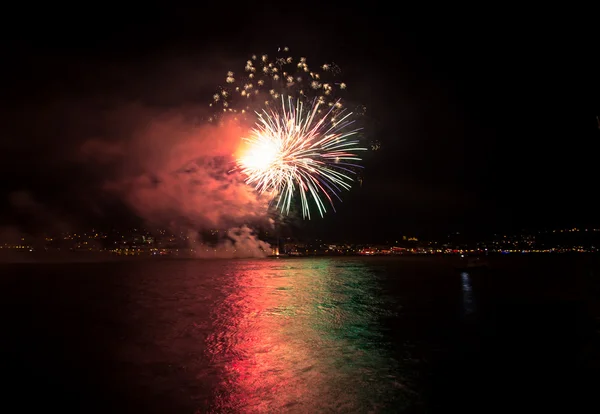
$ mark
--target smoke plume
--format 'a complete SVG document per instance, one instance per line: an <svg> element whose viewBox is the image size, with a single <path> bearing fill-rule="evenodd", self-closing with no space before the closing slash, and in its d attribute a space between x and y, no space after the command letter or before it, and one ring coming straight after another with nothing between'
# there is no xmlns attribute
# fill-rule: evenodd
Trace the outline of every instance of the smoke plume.
<svg viewBox="0 0 600 414"><path fill-rule="evenodd" d="M194 251L194 256L200 258L236 258L263 257L270 253L271 246L267 243L258 239L252 229L245 225L229 229L224 237L215 245L207 243L200 239L196 239L190 244Z"/></svg>
<svg viewBox="0 0 600 414"><path fill-rule="evenodd" d="M26 189L27 193L20 192L0 199L0 225L10 224L27 234L59 231L68 223L71 228L118 226L135 222L130 213L140 218L149 226L198 234L201 230L215 229L263 228L270 226L267 216L268 203L245 184L239 173L234 171L234 155L247 128L234 122L216 126L203 120L209 117L207 103L230 63L227 56L213 56L208 63L203 55L190 54L185 57L165 51L140 59L117 61L98 59L89 62L66 56L49 62L42 58L27 67L38 67L35 78L40 84L35 88L30 77L14 89L19 92L0 113L2 128L0 177L11 177L5 184L8 193ZM261 245L251 232L241 233L255 242L258 249ZM35 100L25 96L25 88L35 95ZM241 243L239 239L226 242Z"/></svg>
<svg viewBox="0 0 600 414"><path fill-rule="evenodd" d="M115 141L107 139L95 138L85 141L80 148L80 155L84 161L106 166L114 171L114 175L103 184L103 190L122 199L127 206L150 226L167 228L197 235L200 230L231 228L228 239L222 240L222 246L213 247L208 257L232 257L265 255L268 245L258 239L248 226L270 226L267 214L268 202L242 181L243 177L235 170L234 157L244 131L243 127L233 121L220 125L215 125L199 122L192 116L188 117L182 112L147 113L140 108L135 108L138 117L146 118L131 133L130 139Z"/></svg>

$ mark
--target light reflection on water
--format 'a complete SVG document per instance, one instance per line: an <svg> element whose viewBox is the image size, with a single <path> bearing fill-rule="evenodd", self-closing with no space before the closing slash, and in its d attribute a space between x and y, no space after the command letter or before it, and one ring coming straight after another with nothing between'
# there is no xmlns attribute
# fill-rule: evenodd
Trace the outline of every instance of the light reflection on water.
<svg viewBox="0 0 600 414"><path fill-rule="evenodd" d="M473 390L473 395L491 395L484 401L499 401L492 386L497 377L483 366L489 364L510 373L523 369L528 354L510 345L543 321L544 310L511 310L509 299L499 299L499 291L512 293L523 281L508 271L496 280L496 291L491 295L486 284L474 274L456 274L451 264L443 261L375 258L302 258L304 259L163 262L145 267L121 268L132 272L133 276L113 279L128 286L117 291L130 292L127 307L118 313L120 322L127 329L114 346L119 350L120 363L115 369L127 395L143 395L151 409L131 410L126 412L270 413L275 412L423 412L468 406L476 401L462 398L465 387ZM540 352L555 341L544 341L532 355L539 359ZM546 324L556 333L556 315ZM558 352L546 351L548 366ZM488 315L480 312L487 306L494 310ZM79 292L73 298L86 297Z"/></svg>
<svg viewBox="0 0 600 414"><path fill-rule="evenodd" d="M493 272L457 274L453 262L444 258L313 258L270 260L161 260L84 264L25 264L0 266L0 296L2 372L8 380L3 388L6 406L19 406L23 412L42 412L58 406L61 413L128 413L374 412L486 412L492 404L509 412L516 405L543 410L564 404L565 411L588 411L597 405L599 363L597 279L598 258L558 256L536 258L516 256L498 258ZM538 384L539 392L532 392L532 384Z"/></svg>
<svg viewBox="0 0 600 414"><path fill-rule="evenodd" d="M358 261L315 260L239 262L235 272L229 275L224 283L225 297L215 308L212 315L214 331L207 339L207 352L211 362L222 371L220 383L215 391L212 412L356 412L383 411L399 409L406 396L401 378L397 378L398 363L388 355L378 320L385 312L378 294L377 277L365 264Z"/></svg>
<svg viewBox="0 0 600 414"><path fill-rule="evenodd" d="M470 315L475 311L475 307L470 276L467 272L462 272L461 275L462 297L463 311L465 315Z"/></svg>

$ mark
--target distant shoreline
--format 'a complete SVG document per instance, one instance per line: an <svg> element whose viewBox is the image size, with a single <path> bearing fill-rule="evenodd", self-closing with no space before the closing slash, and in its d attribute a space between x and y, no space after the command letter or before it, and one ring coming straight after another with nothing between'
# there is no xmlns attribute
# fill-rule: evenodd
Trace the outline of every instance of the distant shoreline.
<svg viewBox="0 0 600 414"><path fill-rule="evenodd" d="M78 252L73 252L0 252L0 264L55 263L96 263L150 261L191 260L217 260L250 259L288 260L301 259L328 258L398 259L411 260L441 259L452 260L459 260L461 255L440 253L429 254L425 253L393 254L389 255L381 254L366 255L356 254L318 254L298 256L279 255L281 256L266 255L262 257L238 255L227 256L223 255L209 256L199 256L191 254L165 255L161 256L145 255L118 255L108 251L88 252ZM540 253L492 253L486 256L490 259L540 257L583 256L591 257L600 256L597 252L570 252Z"/></svg>

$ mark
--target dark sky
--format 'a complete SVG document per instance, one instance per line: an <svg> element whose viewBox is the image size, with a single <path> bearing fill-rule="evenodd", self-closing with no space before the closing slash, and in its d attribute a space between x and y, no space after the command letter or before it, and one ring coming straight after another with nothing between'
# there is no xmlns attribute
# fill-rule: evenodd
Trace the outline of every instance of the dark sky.
<svg viewBox="0 0 600 414"><path fill-rule="evenodd" d="M363 185L346 195L336 214L302 224L305 231L323 235L393 239L402 234L434 235L452 231L480 232L526 228L597 224L600 134L595 116L600 115L597 56L593 33L581 22L557 23L545 16L516 17L512 12L453 10L438 18L406 10L400 14L384 9L338 7L274 12L265 7L244 10L232 5L220 9L140 6L139 10L38 10L35 16L15 13L14 28L4 28L0 128L0 225L50 226L54 220L73 226L127 222L137 213L102 186L125 168L109 163L87 162L81 150L95 138L107 138L113 143L132 138L144 123L179 110L188 118L192 107L204 105L229 65L240 65L253 53L264 53L284 45L313 60L338 62L351 89L351 99L367 106L366 129L372 138L381 141L381 149L367 155Z"/></svg>

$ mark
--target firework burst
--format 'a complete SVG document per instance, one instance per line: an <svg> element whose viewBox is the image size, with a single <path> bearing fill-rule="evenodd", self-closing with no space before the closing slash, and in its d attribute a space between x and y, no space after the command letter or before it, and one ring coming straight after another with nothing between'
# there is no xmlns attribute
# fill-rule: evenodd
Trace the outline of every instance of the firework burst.
<svg viewBox="0 0 600 414"><path fill-rule="evenodd" d="M252 117L257 108L277 104L282 96L290 96L304 100L317 100L319 104L319 111L323 112L330 108L341 109L344 105L337 95L348 88L347 84L336 77L342 72L335 63L325 63L315 67L309 66L307 58L303 57L296 58L291 55L288 46L278 49L278 55L273 57L265 54L261 55L253 55L247 60L243 69L238 71L228 71L224 77L224 83L213 95L209 106L215 110L209 121L216 122L225 114L233 114L244 119ZM364 110L363 107L356 110Z"/></svg>
<svg viewBox="0 0 600 414"><path fill-rule="evenodd" d="M341 191L350 189L359 159L358 153L366 149L357 146L359 142L356 138L359 129L353 128L352 113L344 110L334 112L335 104L324 112L319 112L323 104L317 100L306 106L302 100L282 96L280 106L272 105L258 114L258 121L248 137L244 139L249 148L238 160L238 166L246 176L246 182L262 193L267 192L272 194L278 208L285 213L289 213L292 200L297 192L300 197L303 217L311 219L310 208L311 200L322 217L327 210L326 203L334 209L333 196L341 201L339 195Z"/></svg>
<svg viewBox="0 0 600 414"><path fill-rule="evenodd" d="M341 191L350 189L359 168L359 152L366 150L359 147L358 134L360 130L355 124L356 116L364 113L364 106L350 112L338 95L347 89L347 84L336 79L341 71L335 63L326 63L314 68L309 66L305 57L295 58L290 55L288 47L278 49L279 55L273 58L266 55L251 55L242 71L228 71L224 77L224 84L215 91L210 105L214 111L209 121L218 122L225 115L231 114L235 119L249 121L253 126L245 138L243 148L237 160L237 167L246 176L246 183L253 186L258 192L270 194L274 203L282 212L288 214L295 196L299 195L303 218L310 218L313 205L322 217L330 205L335 212L334 199L340 200Z"/></svg>

